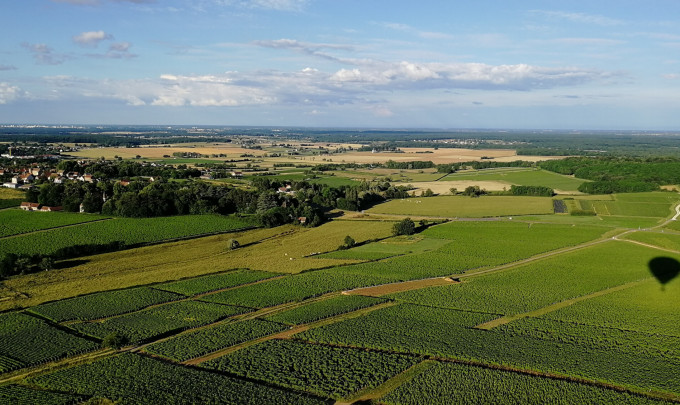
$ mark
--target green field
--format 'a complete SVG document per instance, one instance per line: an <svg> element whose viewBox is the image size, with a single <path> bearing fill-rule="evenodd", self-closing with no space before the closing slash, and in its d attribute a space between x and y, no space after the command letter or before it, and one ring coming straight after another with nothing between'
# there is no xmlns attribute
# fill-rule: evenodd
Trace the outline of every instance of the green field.
<svg viewBox="0 0 680 405"><path fill-rule="evenodd" d="M238 270L225 273L200 277L157 285L153 287L160 290L168 291L189 296L198 294L232 287L257 281L262 280L276 276L278 274L266 272L245 270Z"/></svg>
<svg viewBox="0 0 680 405"><path fill-rule="evenodd" d="M294 325L299 324L307 323L368 307L386 302L384 299L354 295L342 295L340 296L312 303L270 316L266 318L271 321Z"/></svg>
<svg viewBox="0 0 680 405"><path fill-rule="evenodd" d="M587 180L562 175L544 170L527 168L512 168L488 169L453 173L441 179L443 181L499 181L508 183L512 185L535 186L540 186L552 188L561 191L577 191L579 185Z"/></svg>
<svg viewBox="0 0 680 405"><path fill-rule="evenodd" d="M139 342L160 336L173 331L181 331L192 327L196 327L210 323L232 316L248 312L246 308L222 305L198 301L181 301L147 309L141 311L107 319L103 321L74 324L74 328L87 335L101 339L114 332L121 334L128 338L130 342Z"/></svg>
<svg viewBox="0 0 680 405"><path fill-rule="evenodd" d="M364 388L377 386L390 377L417 363L419 359L409 356L371 352L362 350L314 345L285 340L271 340L203 364L204 366L246 377L316 394L333 398L341 398Z"/></svg>
<svg viewBox="0 0 680 405"><path fill-rule="evenodd" d="M620 242L607 242L595 246L499 272L476 277L464 278L461 284L413 291L394 295L393 298L423 305L508 315L517 314L539 309L555 303L589 294L652 276L646 264L659 254L647 248ZM593 268L602 268L597 272L593 272ZM673 257L680 259L680 254ZM535 288L538 284L542 288Z"/></svg>
<svg viewBox="0 0 680 405"><path fill-rule="evenodd" d="M180 362L195 358L244 342L252 340L281 331L288 327L283 324L256 319L239 322L225 323L179 335L173 338L148 346L144 351L154 354L160 355Z"/></svg>
<svg viewBox="0 0 680 405"><path fill-rule="evenodd" d="M26 195L24 191L9 189L0 186L0 209L10 208L13 207L17 207L26 199Z"/></svg>
<svg viewBox="0 0 680 405"><path fill-rule="evenodd" d="M47 322L29 315L21 313L10 313L0 315L0 372L5 372L31 365L43 363L65 357L97 349L99 345L93 342L73 335L49 325Z"/></svg>
<svg viewBox="0 0 680 405"><path fill-rule="evenodd" d="M601 196L576 195L565 201L570 208L598 210L598 216L553 215L551 198L492 196L474 198L458 196L395 200L376 206L367 213L352 213L313 229L288 226L192 239L83 258L85 263L74 267L5 279L6 306L61 294L99 285L104 291L59 299L0 315L0 378L31 370L31 377L0 380L0 403L69 403L99 398L133 404L233 403L238 404L326 404L357 401L400 405L453 403L606 403L661 404L663 399L680 402L680 324L677 317L680 287L680 231L676 220L659 227L673 213L678 194L658 192ZM130 243L156 242L163 239L232 230L250 224L240 219L214 215L139 220L113 219L88 224L59 219L31 228L17 219L5 232L38 232L1 238L0 252L19 248L4 242L27 240L53 248L88 238L97 243L123 236ZM411 236L389 236L394 222L404 217L391 216L473 217L424 227ZM122 351L100 349L100 341L116 332L129 339ZM543 170L486 170L483 175L546 176ZM358 247L339 249L346 235L356 239ZM228 239L237 238L244 247L228 251ZM125 279L128 284L111 289L115 279ZM403 176L433 176L437 173L407 173ZM663 257L663 269L653 264ZM383 169L380 175L399 176ZM473 219L484 217L513 216L509 218Z"/></svg>
<svg viewBox="0 0 680 405"><path fill-rule="evenodd" d="M30 212L22 210L2 210L0 213L0 238L25 233L52 228L60 227L111 218L105 216L90 214L59 212Z"/></svg>
<svg viewBox="0 0 680 405"><path fill-rule="evenodd" d="M127 218L121 218L49 230L33 234L4 239L0 245L0 256L7 253L52 255L61 249L79 245L104 245L116 242L120 242L126 245L133 245L221 232L228 232L253 226L253 221L243 218L212 215L191 215L162 218L145 218L141 219Z"/></svg>
<svg viewBox="0 0 680 405"><path fill-rule="evenodd" d="M588 386L567 381L538 378L534 376L465 365L448 363L434 363L429 369L382 399L385 403L393 405L448 404L460 403L475 404L516 404L521 403L600 404L661 404L666 402L653 400L604 388Z"/></svg>
<svg viewBox="0 0 680 405"><path fill-rule="evenodd" d="M378 205L368 210L369 213L439 217L468 217L475 218L538 214L553 214L552 198L546 197L484 196L477 198L473 198L465 196L436 196L424 198L412 198L393 200Z"/></svg>
<svg viewBox="0 0 680 405"><path fill-rule="evenodd" d="M327 402L310 396L200 370L173 365L142 356L127 353L29 380L31 384L55 391L72 392L89 397L107 398L129 404L165 404L218 403L240 405L245 403L262 404L281 404L320 405ZM144 376L153 376L153 378L141 378Z"/></svg>
<svg viewBox="0 0 680 405"><path fill-rule="evenodd" d="M151 305L177 300L184 297L165 291L159 291L146 287L140 287L130 289L98 293L44 304L31 308L30 311L56 322L61 322L71 320L91 320L135 311Z"/></svg>

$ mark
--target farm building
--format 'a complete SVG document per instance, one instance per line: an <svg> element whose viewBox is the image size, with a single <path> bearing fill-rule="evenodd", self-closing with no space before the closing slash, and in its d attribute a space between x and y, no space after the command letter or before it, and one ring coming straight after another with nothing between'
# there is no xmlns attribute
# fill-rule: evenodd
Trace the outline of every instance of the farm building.
<svg viewBox="0 0 680 405"><path fill-rule="evenodd" d="M26 211L35 211L40 209L40 204L36 203L27 202L23 202L20 204L20 208Z"/></svg>

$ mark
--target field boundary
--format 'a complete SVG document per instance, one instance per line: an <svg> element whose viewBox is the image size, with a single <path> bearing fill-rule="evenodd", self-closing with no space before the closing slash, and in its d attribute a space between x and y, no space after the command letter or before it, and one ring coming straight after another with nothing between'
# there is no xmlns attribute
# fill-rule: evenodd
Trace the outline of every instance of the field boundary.
<svg viewBox="0 0 680 405"><path fill-rule="evenodd" d="M630 288L640 284L651 279L650 277L623 284L581 296L572 298L537 309L519 314L504 316L475 326L474 328L484 330L490 330L517 320L529 317L539 317L548 313L553 312L583 301L612 293Z"/></svg>

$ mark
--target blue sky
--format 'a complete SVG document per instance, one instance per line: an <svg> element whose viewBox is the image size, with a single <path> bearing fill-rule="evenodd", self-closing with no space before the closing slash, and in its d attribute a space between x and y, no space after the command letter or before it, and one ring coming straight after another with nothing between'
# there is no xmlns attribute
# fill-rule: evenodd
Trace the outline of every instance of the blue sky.
<svg viewBox="0 0 680 405"><path fill-rule="evenodd" d="M0 33L0 123L230 125L440 128L664 129L680 131L680 0L521 1L491 0L466 1L308 0L23 0L2 2Z"/></svg>

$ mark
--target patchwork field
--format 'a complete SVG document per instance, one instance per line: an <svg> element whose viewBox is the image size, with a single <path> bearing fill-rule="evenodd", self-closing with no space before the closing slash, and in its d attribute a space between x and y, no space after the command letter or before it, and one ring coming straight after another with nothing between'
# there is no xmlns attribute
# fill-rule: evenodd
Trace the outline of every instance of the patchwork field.
<svg viewBox="0 0 680 405"><path fill-rule="evenodd" d="M489 169L470 171L463 171L450 174L440 180L445 182L452 181L463 181L470 184L480 182L499 182L505 185L509 189L509 185L541 186L555 189L558 193L576 192L578 188L585 180L579 179L573 177L561 175L556 173L538 169L526 168L502 168L500 169ZM480 187L484 188L480 183Z"/></svg>
<svg viewBox="0 0 680 405"><path fill-rule="evenodd" d="M370 213L417 216L448 217L469 217L473 218L507 216L514 215L547 214L553 214L552 198L546 197L484 196L477 198L462 196L436 196L434 197L419 198L415 197L390 201L374 207L367 211Z"/></svg>
<svg viewBox="0 0 680 405"><path fill-rule="evenodd" d="M226 233L65 260L54 270L3 279L0 319L0 403L159 403L308 404L367 403L402 405L444 403L611 403L656 404L680 402L680 324L676 318L680 293L680 228L670 219L680 198L677 193L657 193L566 197L569 208L597 210L596 215L584 217L553 213L553 198L493 196L474 197L448 196L393 200L361 213L351 213L312 229L289 225L270 229L238 230L246 225L233 218L195 216L161 219L110 229L129 220L63 215L47 216L44 222L26 221L28 213L5 209L0 235L0 250L20 249L10 241L37 241L54 249L41 234L73 245L67 230L77 230L99 244L116 237L141 243L213 232ZM577 183L563 176L554 178L541 171L506 169L475 174L526 182L533 181L572 187ZM393 236L393 225L405 217L466 218L418 225L416 234ZM435 182L436 173L380 172L379 176L401 176ZM339 249L347 235L357 242L355 247ZM101 349L114 339L122 339L121 345ZM241 243L238 249L229 249L231 238ZM340 183L353 177L327 177Z"/></svg>

